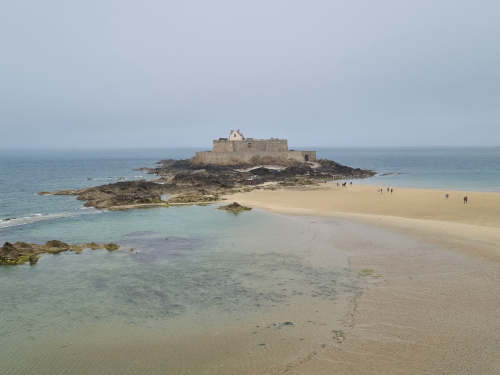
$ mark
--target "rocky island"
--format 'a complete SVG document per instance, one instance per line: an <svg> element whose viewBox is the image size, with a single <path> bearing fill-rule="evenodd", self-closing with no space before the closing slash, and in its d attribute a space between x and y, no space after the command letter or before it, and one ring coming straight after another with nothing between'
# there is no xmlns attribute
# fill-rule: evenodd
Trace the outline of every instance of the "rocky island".
<svg viewBox="0 0 500 375"><path fill-rule="evenodd" d="M272 139L267 140L244 138L240 131L231 131L229 138L214 140L213 151L198 152L192 159L178 160L164 160L159 162L155 168L140 168L148 173L157 176L151 181L142 180L136 181L123 181L89 188L54 192L40 192L41 195L75 195L80 200L86 201L84 205L88 207L104 208L113 210L171 205L194 204L206 204L220 200L223 195L257 189L271 189L300 187L314 185L338 179L353 179L371 177L376 172L346 166L327 159L316 159L316 151L300 151L288 150L287 139Z"/></svg>

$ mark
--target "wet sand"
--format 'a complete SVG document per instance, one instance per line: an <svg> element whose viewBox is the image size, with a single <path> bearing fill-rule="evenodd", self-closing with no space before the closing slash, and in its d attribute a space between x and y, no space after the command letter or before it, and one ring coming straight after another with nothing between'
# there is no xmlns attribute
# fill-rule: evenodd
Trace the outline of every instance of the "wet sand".
<svg viewBox="0 0 500 375"><path fill-rule="evenodd" d="M226 198L230 201L236 201L247 206L263 208L276 212L288 214L330 216L347 218L399 230L413 235L418 234L429 240L492 258L500 260L500 193L447 191L424 189L398 188L391 194L384 189L383 193L378 192L379 187L362 185L339 187L333 184L326 184L314 189L256 190L246 193L238 193ZM469 198L469 203L465 206L462 199L466 194ZM445 199L447 193L451 196Z"/></svg>
<svg viewBox="0 0 500 375"><path fill-rule="evenodd" d="M457 374L500 374L500 316L500 297L498 290L500 283L500 264L495 261L446 248L417 237L411 245L407 241L407 235L381 237L374 226L364 228L362 232L356 233L346 230L344 239L352 246L351 265L373 282L365 288L354 309L352 328L346 331L346 340L339 346L325 350L310 360L295 367L290 374ZM357 244L352 242L352 238L357 238Z"/></svg>
<svg viewBox="0 0 500 375"><path fill-rule="evenodd" d="M376 187L358 186L339 188L335 186L305 191L296 190L278 191L257 191L228 197L242 204L269 209L277 212L347 218L351 221L368 223L356 232L347 226L335 245L351 249L350 264L370 281L353 309L352 327L346 331L346 340L340 345L323 351L283 373L298 374L500 374L500 296L498 292L500 284L500 193L469 193L470 199L468 207L463 205L463 192L450 192L451 196L446 201L443 191L410 189L397 189L393 194L377 193Z"/></svg>

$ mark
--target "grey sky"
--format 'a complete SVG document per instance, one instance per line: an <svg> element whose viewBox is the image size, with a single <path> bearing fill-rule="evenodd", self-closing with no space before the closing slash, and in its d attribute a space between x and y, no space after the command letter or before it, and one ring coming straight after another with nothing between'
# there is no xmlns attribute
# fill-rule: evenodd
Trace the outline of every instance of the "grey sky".
<svg viewBox="0 0 500 375"><path fill-rule="evenodd" d="M0 10L0 148L33 147L41 148L210 146L211 138L225 136L230 128L241 128L246 135L257 137L287 137L291 145L302 146L500 145L500 1L423 0L315 1L274 0L146 1L115 0L55 1L3 1Z"/></svg>

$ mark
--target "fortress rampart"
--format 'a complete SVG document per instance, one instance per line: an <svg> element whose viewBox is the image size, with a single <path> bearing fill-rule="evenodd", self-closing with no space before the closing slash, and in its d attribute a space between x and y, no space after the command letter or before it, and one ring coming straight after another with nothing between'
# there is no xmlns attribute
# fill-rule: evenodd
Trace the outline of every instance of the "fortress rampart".
<svg viewBox="0 0 500 375"><path fill-rule="evenodd" d="M300 151L288 150L288 144L286 139L278 139L274 138L268 139L262 139L244 138L240 132L236 133L242 138L238 140L232 140L234 131L231 132L230 139L223 138L213 141L213 150L209 151L197 152L195 157L192 159L194 163L199 164L229 165L248 164L271 164L275 163L282 164L292 161L303 162L316 161L316 151Z"/></svg>
<svg viewBox="0 0 500 375"><path fill-rule="evenodd" d="M275 152L259 152L261 153L240 151L241 152L219 152L205 151L203 152L197 152L193 160L194 163L199 164L229 165L248 164L285 164L291 161L303 162L316 160L316 151L297 151Z"/></svg>
<svg viewBox="0 0 500 375"><path fill-rule="evenodd" d="M233 141L224 139L214 140L213 143L213 152L287 152L288 148L287 139L256 139L248 138L241 141Z"/></svg>

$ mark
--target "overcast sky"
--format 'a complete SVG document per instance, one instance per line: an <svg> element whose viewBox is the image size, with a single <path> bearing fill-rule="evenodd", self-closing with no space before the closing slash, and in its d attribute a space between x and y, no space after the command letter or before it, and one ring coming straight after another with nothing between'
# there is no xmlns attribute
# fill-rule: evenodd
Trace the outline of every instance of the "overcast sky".
<svg viewBox="0 0 500 375"><path fill-rule="evenodd" d="M3 1L0 10L0 148L146 147L195 146L210 147L212 139L227 136L230 128L239 128L249 137L287 137L292 146L375 146L500 145L500 1L470 0L370 0L362 1L226 0L133 1L127 0L37 1Z"/></svg>

